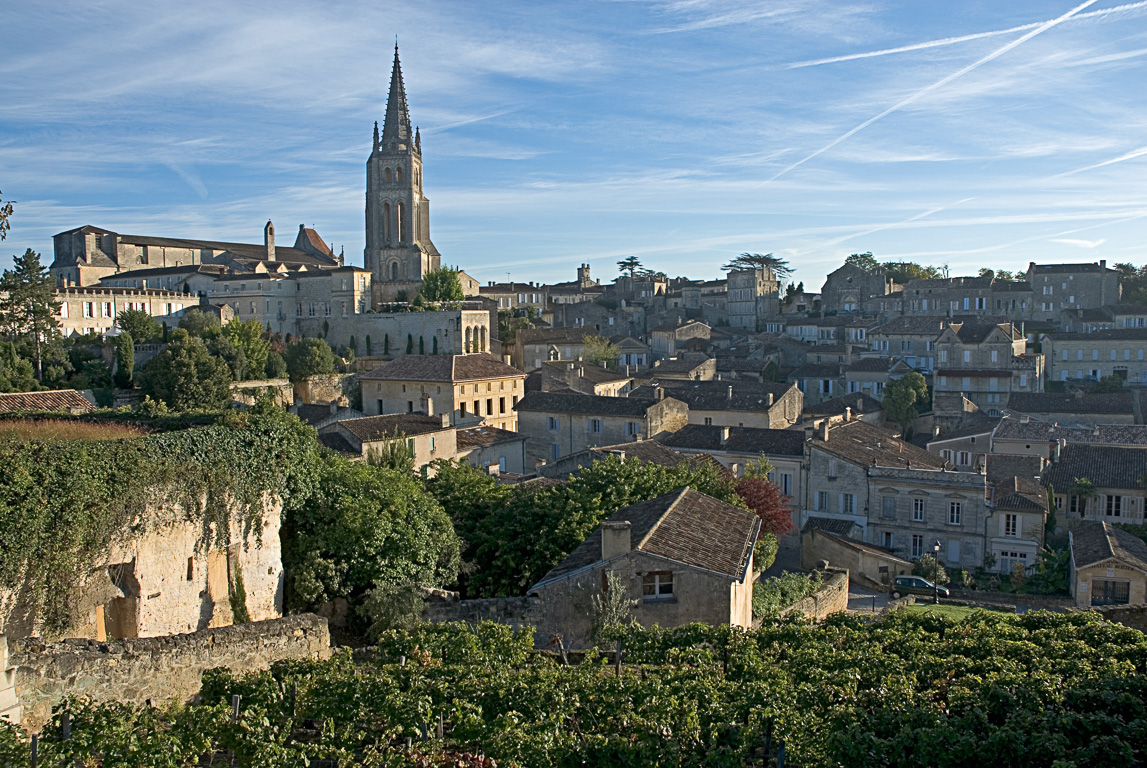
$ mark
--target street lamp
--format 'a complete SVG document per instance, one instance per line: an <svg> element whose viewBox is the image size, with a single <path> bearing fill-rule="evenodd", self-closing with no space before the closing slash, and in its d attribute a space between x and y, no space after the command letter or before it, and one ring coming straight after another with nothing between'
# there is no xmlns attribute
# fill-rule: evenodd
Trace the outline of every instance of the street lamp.
<svg viewBox="0 0 1147 768"><path fill-rule="evenodd" d="M939 555L941 547L939 540L936 540L933 546L934 556L934 560L936 567L933 574L933 589L934 593L933 600L933 604L939 604L938 590Z"/></svg>

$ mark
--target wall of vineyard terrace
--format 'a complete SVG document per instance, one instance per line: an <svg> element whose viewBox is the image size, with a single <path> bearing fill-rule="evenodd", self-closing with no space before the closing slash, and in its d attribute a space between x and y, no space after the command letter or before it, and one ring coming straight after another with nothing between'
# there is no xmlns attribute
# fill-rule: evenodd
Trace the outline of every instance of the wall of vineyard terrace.
<svg viewBox="0 0 1147 768"><path fill-rule="evenodd" d="M324 659L330 656L330 640L326 620L312 614L303 614L277 619L163 637L119 640L106 643L88 640L65 640L48 646L33 638L14 642L10 646L9 664L16 668L16 695L24 708L23 725L30 732L38 731L49 718L52 708L66 696L88 696L100 701L152 702L157 707L171 701L188 702L199 692L203 671L220 666L238 673L266 670L275 661L286 659Z"/></svg>
<svg viewBox="0 0 1147 768"><path fill-rule="evenodd" d="M516 629L524 627L536 628L543 622L544 616L543 602L537 596L459 600L458 593L436 590L429 597L422 619L432 623L455 622L476 623L480 621L490 621L510 626Z"/></svg>

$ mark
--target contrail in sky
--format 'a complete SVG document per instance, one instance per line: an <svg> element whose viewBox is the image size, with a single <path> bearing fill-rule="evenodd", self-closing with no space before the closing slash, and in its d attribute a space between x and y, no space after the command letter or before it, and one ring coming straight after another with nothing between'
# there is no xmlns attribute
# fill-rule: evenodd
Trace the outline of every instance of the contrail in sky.
<svg viewBox="0 0 1147 768"><path fill-rule="evenodd" d="M1098 163L1055 175L1051 177L1052 179L1061 178L1094 169L1137 158L1142 156L1147 155L1147 147L1142 147L1118 157Z"/></svg>
<svg viewBox="0 0 1147 768"><path fill-rule="evenodd" d="M786 69L795 69L881 56L945 46L980 39L1009 34L1039 27L1040 23L1036 22L1001 30L996 30L939 39L886 49L797 62L787 65ZM1108 9L1100 10L1074 16L1076 20L1100 17L1132 10L1147 8L1147 1L1127 4Z"/></svg>
<svg viewBox="0 0 1147 768"><path fill-rule="evenodd" d="M981 58L969 65L914 93L877 115L865 121L818 150L782 170L768 181L774 181L787 173L835 146L888 115L893 113L970 72L1008 52L1034 37L1052 28L1074 16L1084 9L1094 4L1098 0L1087 0L1061 16L1043 23L1036 28Z"/></svg>

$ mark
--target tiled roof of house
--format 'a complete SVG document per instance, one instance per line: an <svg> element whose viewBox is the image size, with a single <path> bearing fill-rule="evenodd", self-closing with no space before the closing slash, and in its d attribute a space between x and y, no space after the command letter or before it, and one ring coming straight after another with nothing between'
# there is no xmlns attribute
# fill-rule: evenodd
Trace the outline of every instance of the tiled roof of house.
<svg viewBox="0 0 1147 768"><path fill-rule="evenodd" d="M1071 532L1071 546L1072 558L1077 569L1114 559L1143 571L1147 571L1147 543L1135 536L1104 522L1086 521Z"/></svg>
<svg viewBox="0 0 1147 768"><path fill-rule="evenodd" d="M496 378L525 377L523 372L504 363L488 353L463 355L405 355L385 363L360 377L364 380L415 381L430 381L453 382Z"/></svg>
<svg viewBox="0 0 1147 768"><path fill-rule="evenodd" d="M992 283L991 290L995 292L1009 293L1032 292L1032 287L1026 280L1010 281L1003 281L997 280Z"/></svg>
<svg viewBox="0 0 1147 768"><path fill-rule="evenodd" d="M953 324L952 329L963 344L978 344L984 342L993 331L999 329L1006 335L1010 335L1014 341L1023 338L1019 330L1011 323L979 322L968 321L958 324Z"/></svg>
<svg viewBox="0 0 1147 768"><path fill-rule="evenodd" d="M458 430L456 436L458 451L527 439L523 434L489 426L477 426Z"/></svg>
<svg viewBox="0 0 1147 768"><path fill-rule="evenodd" d="M1138 449L1068 444L1061 452L1060 461L1051 464L1045 471L1042 480L1044 486L1051 485L1059 492L1066 492L1077 479L1087 478L1098 487L1142 490L1139 480L1147 471L1147 449Z"/></svg>
<svg viewBox="0 0 1147 768"><path fill-rule="evenodd" d="M609 446L598 446L579 451L541 466L537 470L540 476L566 478L571 475L578 475L581 469L610 456L619 456L625 460L637 459L643 462L666 467L674 467L694 457L687 457L653 440L640 440L632 442Z"/></svg>
<svg viewBox="0 0 1147 768"><path fill-rule="evenodd" d="M1032 272L1036 274L1044 273L1049 274L1090 273L1098 273L1104 271L1115 271L1109 268L1102 267L1097 263L1057 264L1033 264L1029 265Z"/></svg>
<svg viewBox="0 0 1147 768"><path fill-rule="evenodd" d="M666 396L685 402L691 410L737 411L768 412L768 395L773 395L774 405L792 386L786 383L762 383L751 381L710 381L654 380L649 384L636 388L630 393L630 397L654 397L657 387L663 387Z"/></svg>
<svg viewBox="0 0 1147 768"><path fill-rule="evenodd" d="M523 345L532 344L547 344L582 343L585 337L598 335L596 330L579 327L565 327L561 328L540 328L519 330L516 337Z"/></svg>
<svg viewBox="0 0 1147 768"><path fill-rule="evenodd" d="M1012 393L1008 403L1008 410L1030 413L1122 414L1133 414L1132 393L1126 391L1115 393L1078 395L1054 393Z"/></svg>
<svg viewBox="0 0 1147 768"><path fill-rule="evenodd" d="M547 413L565 413L610 416L626 416L638 418L644 418L650 408L654 407L658 402L655 398L598 396L575 393L538 392L528 392L514 408L518 411L531 411Z"/></svg>
<svg viewBox="0 0 1147 768"><path fill-rule="evenodd" d="M971 423L954 430L942 433L938 436L932 437L927 441L929 445L942 442L990 433L995 429L999 422L1000 418L981 417L974 419Z"/></svg>
<svg viewBox="0 0 1147 768"><path fill-rule="evenodd" d="M869 358L862 358L846 365L844 370L848 372L872 372L885 373L892 367L893 363L892 359L886 358L871 357Z"/></svg>
<svg viewBox="0 0 1147 768"><path fill-rule="evenodd" d="M841 365L837 363L805 363L789 374L788 378L795 379L838 378L841 374Z"/></svg>
<svg viewBox="0 0 1147 768"><path fill-rule="evenodd" d="M1004 454L989 453L983 457L985 473L990 484L997 484L1012 478L1019 478L1036 483L1047 465L1047 461L1043 457L1036 455Z"/></svg>
<svg viewBox="0 0 1147 768"><path fill-rule="evenodd" d="M1052 422L1006 414L994 432L993 439L1038 442L1052 442L1059 439L1063 439L1070 443L1119 446L1136 446L1147 447L1147 425L1111 425L1103 424L1090 427L1060 425L1056 422Z"/></svg>
<svg viewBox="0 0 1147 768"><path fill-rule="evenodd" d="M819 517L812 514L807 520L802 529L802 532L807 532L814 529L826 533L834 535L850 540L849 537L853 530L861 528L854 521L845 519Z"/></svg>
<svg viewBox="0 0 1147 768"><path fill-rule="evenodd" d="M299 241L305 239L305 242L326 256L333 257L333 253L330 247L324 242L315 229L300 226L299 234L296 239L296 247ZM276 254L279 248L276 247Z"/></svg>
<svg viewBox="0 0 1147 768"><path fill-rule="evenodd" d="M371 442L394 437L397 431L408 437L450 430L452 426L443 426L440 418L416 413L405 414L391 414L343 420L339 422L340 427L345 429L362 442Z"/></svg>
<svg viewBox="0 0 1147 768"><path fill-rule="evenodd" d="M659 361L649 373L655 375L659 373L690 373L703 366L708 362L709 358L704 355L688 355Z"/></svg>
<svg viewBox="0 0 1147 768"><path fill-rule="evenodd" d="M0 412L37 411L65 411L71 413L87 413L95 410L94 405L73 389L17 393L8 393L0 394Z"/></svg>
<svg viewBox="0 0 1147 768"><path fill-rule="evenodd" d="M1025 512L1046 512L1046 496L1033 480L1016 476L1012 476L996 483L993 490L993 499L996 510L1003 510Z"/></svg>
<svg viewBox="0 0 1147 768"><path fill-rule="evenodd" d="M564 379L566 372L571 371L579 377L594 383L615 383L630 380L632 377L608 369L591 363L572 361L552 361L543 363L543 370L547 370Z"/></svg>
<svg viewBox="0 0 1147 768"><path fill-rule="evenodd" d="M336 411L332 412L329 405L302 404L296 407L296 415L307 424L314 425L333 417L338 421L366 416L362 411L345 406L338 406Z"/></svg>
<svg viewBox="0 0 1147 768"><path fill-rule="evenodd" d="M821 416L826 415L839 415L844 414L846 408L850 408L853 414L861 414L876 413L884 409L882 403L869 395L862 393L853 393L829 399L818 404L806 404L803 409L804 414Z"/></svg>
<svg viewBox="0 0 1147 768"><path fill-rule="evenodd" d="M862 421L852 421L830 427L827 441L822 441L816 431L809 447L821 449L862 466L873 466L941 470L945 464L943 460L916 446L903 441L893 432L879 428Z"/></svg>
<svg viewBox="0 0 1147 768"><path fill-rule="evenodd" d="M322 445L335 451L342 455L346 456L357 457L362 455L357 451L348 443L344 437L336 432L324 432L318 434L318 440Z"/></svg>
<svg viewBox="0 0 1147 768"><path fill-rule="evenodd" d="M732 580L740 580L744 575L760 526L759 518L754 514L686 487L652 499L622 508L609 517L609 522L630 522L631 549L723 575ZM558 565L548 573L533 589L578 570L601 562L601 530L600 526Z"/></svg>
<svg viewBox="0 0 1147 768"><path fill-rule="evenodd" d="M1147 341L1147 328L1111 328L1098 330L1088 333L1074 332L1070 333L1053 331L1047 333L1055 342L1064 341Z"/></svg>
<svg viewBox="0 0 1147 768"><path fill-rule="evenodd" d="M1113 305L1109 305L1105 308L1113 315L1147 315L1147 305L1135 303L1118 303Z"/></svg>
<svg viewBox="0 0 1147 768"><path fill-rule="evenodd" d="M663 444L672 448L720 452L729 452L777 455L802 456L805 437L803 430L787 430L741 427L730 427L727 441L721 442L723 427L690 424L661 438Z"/></svg>

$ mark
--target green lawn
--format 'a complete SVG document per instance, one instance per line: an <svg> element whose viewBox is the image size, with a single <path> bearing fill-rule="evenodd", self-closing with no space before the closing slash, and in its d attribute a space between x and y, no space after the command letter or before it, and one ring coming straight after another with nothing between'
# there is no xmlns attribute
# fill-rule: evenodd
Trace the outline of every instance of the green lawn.
<svg viewBox="0 0 1147 768"><path fill-rule="evenodd" d="M965 606L952 605L916 604L917 605L906 606L900 610L918 613L939 613L954 619L962 619L973 613L976 609Z"/></svg>

